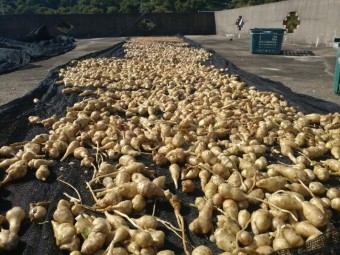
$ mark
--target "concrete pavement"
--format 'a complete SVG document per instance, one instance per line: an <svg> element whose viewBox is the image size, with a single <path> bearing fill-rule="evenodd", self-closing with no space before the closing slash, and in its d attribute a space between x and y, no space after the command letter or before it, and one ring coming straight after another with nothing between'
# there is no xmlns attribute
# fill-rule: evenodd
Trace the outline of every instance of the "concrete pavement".
<svg viewBox="0 0 340 255"><path fill-rule="evenodd" d="M98 38L77 40L75 49L62 55L61 55L44 60L32 62L23 68L10 73L0 75L0 89L1 93L0 100L0 105L5 104L15 99L24 95L38 86L40 82L48 75L48 71L71 60L87 54L105 49L126 39L125 37L116 37L114 38Z"/></svg>

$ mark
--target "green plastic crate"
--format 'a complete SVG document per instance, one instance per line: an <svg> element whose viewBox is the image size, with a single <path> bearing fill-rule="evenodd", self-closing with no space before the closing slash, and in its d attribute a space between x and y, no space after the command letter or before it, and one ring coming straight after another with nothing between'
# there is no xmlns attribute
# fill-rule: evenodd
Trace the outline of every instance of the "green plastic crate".
<svg viewBox="0 0 340 255"><path fill-rule="evenodd" d="M276 55L280 54L282 45L283 39L286 29L280 28L253 28L255 29L250 29L251 41L251 53L254 54L269 54Z"/></svg>
<svg viewBox="0 0 340 255"><path fill-rule="evenodd" d="M336 61L335 66L334 83L334 93L336 94L340 94L340 38L334 38L334 42L337 43L339 43L338 46Z"/></svg>

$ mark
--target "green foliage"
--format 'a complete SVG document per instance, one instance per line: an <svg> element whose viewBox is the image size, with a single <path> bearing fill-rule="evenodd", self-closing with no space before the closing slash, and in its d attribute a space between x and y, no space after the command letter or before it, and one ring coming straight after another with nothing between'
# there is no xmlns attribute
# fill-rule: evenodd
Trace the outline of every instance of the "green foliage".
<svg viewBox="0 0 340 255"><path fill-rule="evenodd" d="M2 2L2 7L5 14L9 14L13 13L17 14L28 13L42 13L46 14L63 13L142 13L146 11L155 13L184 12L213 11L261 4L281 1L283 0L0 0L0 8Z"/></svg>
<svg viewBox="0 0 340 255"><path fill-rule="evenodd" d="M156 25L152 20L148 19L144 19L138 24L141 29L145 32L151 32L156 26Z"/></svg>

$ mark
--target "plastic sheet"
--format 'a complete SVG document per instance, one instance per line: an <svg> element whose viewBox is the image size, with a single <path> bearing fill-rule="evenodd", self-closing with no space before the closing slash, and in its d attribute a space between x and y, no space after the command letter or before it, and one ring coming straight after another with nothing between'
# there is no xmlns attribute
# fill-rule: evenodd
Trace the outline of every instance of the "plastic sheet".
<svg viewBox="0 0 340 255"><path fill-rule="evenodd" d="M30 62L30 57L26 52L21 50L4 48L0 48L0 73L10 72L24 66Z"/></svg>
<svg viewBox="0 0 340 255"><path fill-rule="evenodd" d="M3 73L12 71L16 69L20 68L26 64L31 60L35 60L52 57L58 55L65 53L76 47L75 42L73 38L68 36L60 35L53 39L31 42L24 42L6 38L0 36L0 48L3 50L0 50L0 74ZM33 39L38 41L38 38Z"/></svg>

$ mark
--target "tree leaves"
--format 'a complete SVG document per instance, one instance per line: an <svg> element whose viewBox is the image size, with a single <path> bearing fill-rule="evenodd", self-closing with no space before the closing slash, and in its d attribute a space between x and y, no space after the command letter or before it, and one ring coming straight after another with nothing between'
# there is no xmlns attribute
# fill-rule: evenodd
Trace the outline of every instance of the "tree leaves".
<svg viewBox="0 0 340 255"><path fill-rule="evenodd" d="M0 0L5 14L13 14L32 13L39 14L68 13L86 13L90 14L97 13L142 13L146 11L150 12L159 13L178 12L182 13L189 12L212 11L235 8L245 6L282 1L283 0Z"/></svg>

